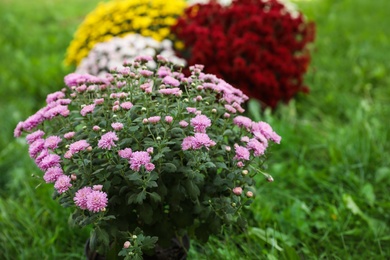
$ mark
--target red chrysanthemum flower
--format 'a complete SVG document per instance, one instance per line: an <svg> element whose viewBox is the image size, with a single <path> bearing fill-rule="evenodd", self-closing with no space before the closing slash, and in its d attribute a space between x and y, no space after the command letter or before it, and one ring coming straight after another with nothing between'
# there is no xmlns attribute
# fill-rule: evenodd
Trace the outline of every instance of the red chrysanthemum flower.
<svg viewBox="0 0 390 260"><path fill-rule="evenodd" d="M307 70L310 59L310 54L306 45L313 41L315 29L313 22L306 22L301 13L291 14L282 3L276 0L237 0L227 7L223 7L215 2L203 5L199 4L188 7L183 15L172 29L179 39L184 42L186 52L181 53L189 65L198 64L205 64L205 72L215 74L241 90L250 97L260 100L264 106L275 108L279 101L288 102L298 92L307 92L308 88L303 85L303 76Z"/></svg>

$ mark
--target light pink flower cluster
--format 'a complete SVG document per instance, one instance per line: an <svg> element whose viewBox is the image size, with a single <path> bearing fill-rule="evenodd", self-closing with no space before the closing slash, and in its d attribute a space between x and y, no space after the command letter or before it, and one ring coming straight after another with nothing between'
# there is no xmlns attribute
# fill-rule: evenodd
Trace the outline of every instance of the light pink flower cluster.
<svg viewBox="0 0 390 260"><path fill-rule="evenodd" d="M192 118L190 122L192 127L194 127L194 131L200 133L206 133L206 128L211 126L211 121L207 116L203 115L197 115L196 117Z"/></svg>
<svg viewBox="0 0 390 260"><path fill-rule="evenodd" d="M119 140L115 132L110 131L103 135L102 136L100 140L98 142L98 147L104 149L110 150L111 148L116 146L115 142L113 141L117 141Z"/></svg>
<svg viewBox="0 0 390 260"><path fill-rule="evenodd" d="M153 152L153 147L149 147L146 151L139 151L133 152L130 148L126 148L118 151L119 156L123 158L128 160L131 169L138 172L141 168L141 166L144 166L146 171L150 172L154 170L155 166L152 162L151 164L151 158L150 154L154 153Z"/></svg>
<svg viewBox="0 0 390 260"><path fill-rule="evenodd" d="M197 150L203 148L201 147L205 147L208 151L209 147L215 146L216 143L212 140L211 140L207 134L203 133L195 133L195 135L193 136L189 136L184 138L182 144L181 143L182 149L183 150L188 150L192 149Z"/></svg>
<svg viewBox="0 0 390 260"><path fill-rule="evenodd" d="M74 200L76 206L83 210L88 210L92 212L97 212L104 211L107 206L108 202L107 195L105 192L101 191L102 187L94 187L99 185L95 185L93 188L89 187L85 187L77 191L73 200Z"/></svg>

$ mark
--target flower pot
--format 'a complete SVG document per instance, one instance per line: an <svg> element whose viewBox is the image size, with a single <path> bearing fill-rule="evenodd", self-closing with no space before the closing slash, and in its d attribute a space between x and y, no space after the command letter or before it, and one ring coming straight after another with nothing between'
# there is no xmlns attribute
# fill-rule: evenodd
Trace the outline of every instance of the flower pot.
<svg viewBox="0 0 390 260"><path fill-rule="evenodd" d="M186 260L188 251L190 247L190 238L186 235L183 236L181 241L177 238L173 238L171 241L171 246L167 248L162 248L161 246L157 245L155 249L155 254L150 256L148 255L143 255L143 260ZM96 252L90 250L89 243L89 237L85 245L85 255L87 260L106 260L106 257Z"/></svg>

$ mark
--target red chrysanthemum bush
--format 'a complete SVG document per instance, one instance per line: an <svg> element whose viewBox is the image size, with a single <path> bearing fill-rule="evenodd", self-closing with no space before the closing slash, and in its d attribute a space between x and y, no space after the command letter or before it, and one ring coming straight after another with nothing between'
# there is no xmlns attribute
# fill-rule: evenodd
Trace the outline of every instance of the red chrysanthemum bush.
<svg viewBox="0 0 390 260"><path fill-rule="evenodd" d="M224 78L233 85L243 91L250 97L260 100L263 106L275 108L280 101L287 102L299 92L308 92L308 87L304 86L303 78L310 61L310 53L307 45L314 40L315 27L313 22L307 22L301 13L288 11L284 4L276 0L235 0L230 6L224 7L214 1L207 4L198 4L188 7L173 28L174 33L185 43L185 51L180 54L187 59L188 65L197 64L204 64L208 72Z"/></svg>

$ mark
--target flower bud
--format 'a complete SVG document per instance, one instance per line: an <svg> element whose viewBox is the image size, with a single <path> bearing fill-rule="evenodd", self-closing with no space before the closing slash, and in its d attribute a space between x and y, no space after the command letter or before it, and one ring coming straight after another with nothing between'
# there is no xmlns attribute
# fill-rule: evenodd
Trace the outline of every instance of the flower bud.
<svg viewBox="0 0 390 260"><path fill-rule="evenodd" d="M244 167L244 163L240 161L237 163L238 168L239 167L240 168Z"/></svg>
<svg viewBox="0 0 390 260"><path fill-rule="evenodd" d="M247 191L246 194L247 197L250 198L254 196L252 195L254 195L252 191Z"/></svg>
<svg viewBox="0 0 390 260"><path fill-rule="evenodd" d="M161 139L160 135L159 137L158 135L156 138L157 141L160 141Z"/></svg>
<svg viewBox="0 0 390 260"><path fill-rule="evenodd" d="M217 113L217 110L216 109L212 109L211 112L213 113Z"/></svg>
<svg viewBox="0 0 390 260"><path fill-rule="evenodd" d="M135 235L133 235L132 238L135 239L138 237Z"/></svg>
<svg viewBox="0 0 390 260"><path fill-rule="evenodd" d="M229 146L225 146L225 150L229 152L231 151L231 147Z"/></svg>
<svg viewBox="0 0 390 260"><path fill-rule="evenodd" d="M248 170L243 170L242 173L242 175L247 175L248 174Z"/></svg>
<svg viewBox="0 0 390 260"><path fill-rule="evenodd" d="M147 124L148 123L148 119L144 118L142 122L144 123L142 124Z"/></svg>
<svg viewBox="0 0 390 260"><path fill-rule="evenodd" d="M127 248L126 249L130 247L131 245L130 241L126 241L123 246L123 248Z"/></svg>
<svg viewBox="0 0 390 260"><path fill-rule="evenodd" d="M233 188L233 193L236 195L241 195L242 193L242 188L240 187L237 187Z"/></svg>
<svg viewBox="0 0 390 260"><path fill-rule="evenodd" d="M76 179L77 181L77 176L75 174L71 174L71 180L75 181Z"/></svg>
<svg viewBox="0 0 390 260"><path fill-rule="evenodd" d="M268 176L267 179L268 182L273 182L274 180L272 176Z"/></svg>
<svg viewBox="0 0 390 260"><path fill-rule="evenodd" d="M232 202L234 203L231 203L231 205L232 207L236 207L236 203Z"/></svg>
<svg viewBox="0 0 390 260"><path fill-rule="evenodd" d="M142 106L141 111L146 111L147 110L144 106L143 108Z"/></svg>

